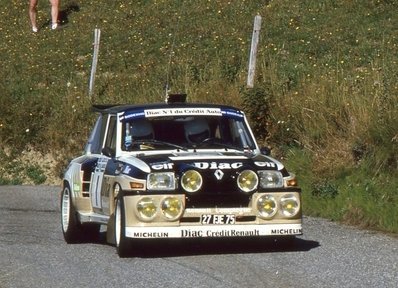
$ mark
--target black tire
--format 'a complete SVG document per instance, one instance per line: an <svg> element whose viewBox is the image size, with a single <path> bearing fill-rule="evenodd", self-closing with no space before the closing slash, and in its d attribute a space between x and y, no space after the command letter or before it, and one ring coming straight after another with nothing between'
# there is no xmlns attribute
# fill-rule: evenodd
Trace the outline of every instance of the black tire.
<svg viewBox="0 0 398 288"><path fill-rule="evenodd" d="M83 225L79 222L75 208L73 204L70 187L69 184L65 184L61 196L61 222L62 230L64 237L65 241L70 244L77 243L89 242L93 241L95 242L98 240L99 236L100 225L93 223Z"/></svg>
<svg viewBox="0 0 398 288"><path fill-rule="evenodd" d="M77 218L76 212L72 202L71 190L68 184L65 184L61 196L61 222L62 230L64 238L67 243L76 243L80 242L81 238L82 231L81 226Z"/></svg>
<svg viewBox="0 0 398 288"><path fill-rule="evenodd" d="M131 246L130 248L131 242L126 236L125 233L126 224L125 217L124 200L122 195L119 195L116 202L115 209L114 218L115 216L114 226L115 232L114 230L116 248L117 254L122 258L129 256L131 252Z"/></svg>

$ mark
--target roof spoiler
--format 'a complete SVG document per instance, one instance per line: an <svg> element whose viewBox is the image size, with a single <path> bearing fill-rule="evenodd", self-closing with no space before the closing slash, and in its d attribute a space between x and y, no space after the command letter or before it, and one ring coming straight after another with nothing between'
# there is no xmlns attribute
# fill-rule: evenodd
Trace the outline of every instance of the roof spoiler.
<svg viewBox="0 0 398 288"><path fill-rule="evenodd" d="M179 93L177 94L168 94L166 99L166 103L170 104L177 103L186 103L187 94L183 93ZM95 112L102 112L106 110L117 106L125 105L127 104L93 104L92 106L92 110Z"/></svg>
<svg viewBox="0 0 398 288"><path fill-rule="evenodd" d="M92 106L92 110L96 112L101 112L110 108L117 106L119 106L119 104L93 104Z"/></svg>
<svg viewBox="0 0 398 288"><path fill-rule="evenodd" d="M177 103L186 103L187 94L183 93L179 94L168 94L166 99L166 103L170 104Z"/></svg>

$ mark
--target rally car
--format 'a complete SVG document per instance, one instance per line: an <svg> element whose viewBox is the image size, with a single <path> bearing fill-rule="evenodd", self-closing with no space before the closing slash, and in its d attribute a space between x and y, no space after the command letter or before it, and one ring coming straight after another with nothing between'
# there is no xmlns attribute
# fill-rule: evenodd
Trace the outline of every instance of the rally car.
<svg viewBox="0 0 398 288"><path fill-rule="evenodd" d="M98 233L101 225L106 226L106 240L114 245L120 257L127 256L137 239L195 238L292 237L302 234L301 192L294 174L288 172L283 165L258 146L244 114L240 109L224 105L186 103L181 95L175 95L166 102L146 105L93 105L98 117L85 148L84 155L72 160L67 168L63 178L61 198L61 219L64 238L67 243L79 242L88 235Z"/></svg>

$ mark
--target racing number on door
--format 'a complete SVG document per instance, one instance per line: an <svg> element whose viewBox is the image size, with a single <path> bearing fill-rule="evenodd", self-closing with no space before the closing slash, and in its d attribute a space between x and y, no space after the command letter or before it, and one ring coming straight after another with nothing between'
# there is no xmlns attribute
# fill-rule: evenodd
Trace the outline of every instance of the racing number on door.
<svg viewBox="0 0 398 288"><path fill-rule="evenodd" d="M99 158L97 162L97 165L95 169L92 181L91 198L91 202L93 207L96 208L101 208L101 195L102 185L105 169L107 165L109 158Z"/></svg>

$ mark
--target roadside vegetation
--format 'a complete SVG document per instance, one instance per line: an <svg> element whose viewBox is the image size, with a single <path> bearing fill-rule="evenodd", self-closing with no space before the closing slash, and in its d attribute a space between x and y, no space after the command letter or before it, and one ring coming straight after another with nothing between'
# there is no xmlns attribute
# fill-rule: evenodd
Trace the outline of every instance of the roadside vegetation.
<svg viewBox="0 0 398 288"><path fill-rule="evenodd" d="M0 29L0 184L48 183L51 174L59 177L71 158L81 153L95 117L91 112L91 103L137 103L163 101L167 82L171 92L187 92L190 101L230 104L244 108L260 142L270 147L273 154L297 174L302 188L305 214L319 216L362 227L398 233L398 66L397 1L389 0L355 1L342 0L266 1L177 1L165 0L143 1L61 1L62 30L52 31L48 28L49 8L46 2L39 2L39 32L34 34L30 31L26 2L15 0L2 2ZM255 87L250 90L245 87L253 21L257 13L263 17L257 63ZM101 40L95 88L92 98L87 97L93 50L94 28L101 28Z"/></svg>

